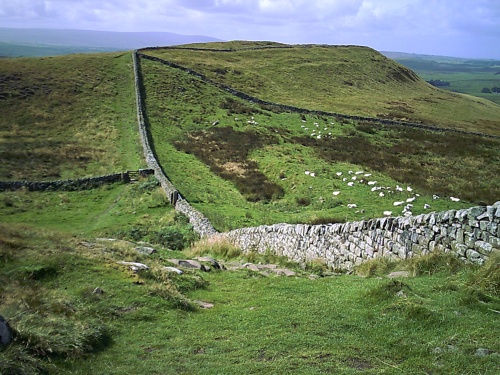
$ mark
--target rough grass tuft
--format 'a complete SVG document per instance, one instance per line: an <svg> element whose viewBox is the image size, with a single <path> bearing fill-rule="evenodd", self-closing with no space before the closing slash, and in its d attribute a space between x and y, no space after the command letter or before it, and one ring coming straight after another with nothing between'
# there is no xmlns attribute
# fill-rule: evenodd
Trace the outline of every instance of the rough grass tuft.
<svg viewBox="0 0 500 375"><path fill-rule="evenodd" d="M222 258L227 260L241 257L242 253L241 249L232 244L227 238L217 235L216 235L203 239L195 243L186 251L187 255L192 256L197 256L210 255L214 257Z"/></svg>
<svg viewBox="0 0 500 375"><path fill-rule="evenodd" d="M478 268L476 272L472 274L468 283L470 287L477 288L485 292L490 293L496 296L500 296L500 250L492 253L486 263L482 267Z"/></svg>
<svg viewBox="0 0 500 375"><path fill-rule="evenodd" d="M427 275L431 275L438 272L445 272L454 273L465 266L463 261L461 260L453 254L448 253L436 252L437 253L427 254L422 256L418 256L410 259L407 264L407 268L414 276Z"/></svg>

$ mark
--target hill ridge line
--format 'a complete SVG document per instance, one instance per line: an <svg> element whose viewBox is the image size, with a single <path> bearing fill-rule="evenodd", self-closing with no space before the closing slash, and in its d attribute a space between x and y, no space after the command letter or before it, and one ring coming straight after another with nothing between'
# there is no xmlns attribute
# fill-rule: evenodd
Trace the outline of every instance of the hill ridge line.
<svg viewBox="0 0 500 375"><path fill-rule="evenodd" d="M392 120L373 117L358 116L318 110L314 110L287 105L266 101L242 92L224 84L214 81L201 73L176 63L157 57L148 55L140 52L149 50L162 49L202 50L206 51L207 49L196 48L168 47L153 47L137 50L137 57L143 58L163 64L183 71L189 74L197 77L203 81L227 92L243 100L260 105L275 107L287 111L296 113L335 117L335 118L340 119L370 122L393 126L402 126L438 132L452 132L472 135L489 138L500 138L498 135L467 131L458 129L439 127L424 124L398 120ZM253 49L280 48L294 48L290 46L266 46L262 47L256 47ZM209 51L218 52L233 52L239 50L222 50L212 49ZM343 46L329 46L332 48L345 47ZM302 45L298 47L307 48L308 45Z"/></svg>

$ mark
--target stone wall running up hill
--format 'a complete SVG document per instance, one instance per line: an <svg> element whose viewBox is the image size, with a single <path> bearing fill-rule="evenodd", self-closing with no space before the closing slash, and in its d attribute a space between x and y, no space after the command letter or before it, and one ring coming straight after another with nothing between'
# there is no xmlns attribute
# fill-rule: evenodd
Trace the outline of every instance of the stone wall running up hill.
<svg viewBox="0 0 500 375"><path fill-rule="evenodd" d="M139 130L142 145L146 162L149 168L153 169L156 177L159 181L162 187L170 201L177 211L181 212L187 216L195 231L202 237L209 236L218 233L211 224L209 220L202 214L191 206L179 193L175 187L167 177L157 160L153 151L147 127L147 117L142 96L143 88L141 80L141 74L137 50L132 53L135 78L136 101Z"/></svg>
<svg viewBox="0 0 500 375"><path fill-rule="evenodd" d="M323 259L332 267L340 269L349 269L367 260L379 257L387 257L395 259L404 259L437 251L454 253L459 257L474 263L481 264L495 251L500 251L500 201L491 206L483 206L466 209L437 212L410 217L395 217L374 219L366 221L326 225L299 225L279 224L234 230L223 235L245 252L254 251L262 253L268 252L301 262Z"/></svg>

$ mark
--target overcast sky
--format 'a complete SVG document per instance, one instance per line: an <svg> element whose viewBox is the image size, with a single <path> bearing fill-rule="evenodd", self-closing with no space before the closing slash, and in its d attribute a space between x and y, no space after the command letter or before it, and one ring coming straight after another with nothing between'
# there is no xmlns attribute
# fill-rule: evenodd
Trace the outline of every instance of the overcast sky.
<svg viewBox="0 0 500 375"><path fill-rule="evenodd" d="M352 44L369 46L380 51L393 51L462 57L492 58L500 59L500 0L0 0L0 27L31 28L58 28L115 31L164 31L181 34L209 36L225 40L267 40L288 43Z"/></svg>

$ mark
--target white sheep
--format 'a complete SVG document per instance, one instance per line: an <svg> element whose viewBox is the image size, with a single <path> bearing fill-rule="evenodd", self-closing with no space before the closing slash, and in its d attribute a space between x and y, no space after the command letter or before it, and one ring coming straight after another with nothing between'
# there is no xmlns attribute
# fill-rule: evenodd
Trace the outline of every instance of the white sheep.
<svg viewBox="0 0 500 375"><path fill-rule="evenodd" d="M339 195L340 193L340 191L334 191L333 194L335 196Z"/></svg>
<svg viewBox="0 0 500 375"><path fill-rule="evenodd" d="M355 204L348 204L347 207L350 208L355 208L358 206Z"/></svg>
<svg viewBox="0 0 500 375"><path fill-rule="evenodd" d="M406 202L401 201L397 201L392 204L395 206L399 206L405 203Z"/></svg>
<svg viewBox="0 0 500 375"><path fill-rule="evenodd" d="M342 172L337 172L336 174L337 176L341 176L342 174Z"/></svg>
<svg viewBox="0 0 500 375"><path fill-rule="evenodd" d="M392 215L392 211L385 211L382 213L386 216L391 216Z"/></svg>
<svg viewBox="0 0 500 375"><path fill-rule="evenodd" d="M347 185L351 187L354 185L354 182L348 182Z"/></svg>
<svg viewBox="0 0 500 375"><path fill-rule="evenodd" d="M382 192L380 192L379 195L380 197L384 197L386 195Z"/></svg>
<svg viewBox="0 0 500 375"><path fill-rule="evenodd" d="M410 197L412 198L409 198L405 201L408 203L414 202L413 201L417 198L414 197Z"/></svg>
<svg viewBox="0 0 500 375"><path fill-rule="evenodd" d="M375 185L377 182L378 181L368 181L368 185Z"/></svg>
<svg viewBox="0 0 500 375"><path fill-rule="evenodd" d="M458 202L461 200L459 198L451 197L450 196L450 200L452 200L454 202Z"/></svg>
<svg viewBox="0 0 500 375"><path fill-rule="evenodd" d="M424 204L424 209L426 209L426 210L430 208L431 206L428 204Z"/></svg>

